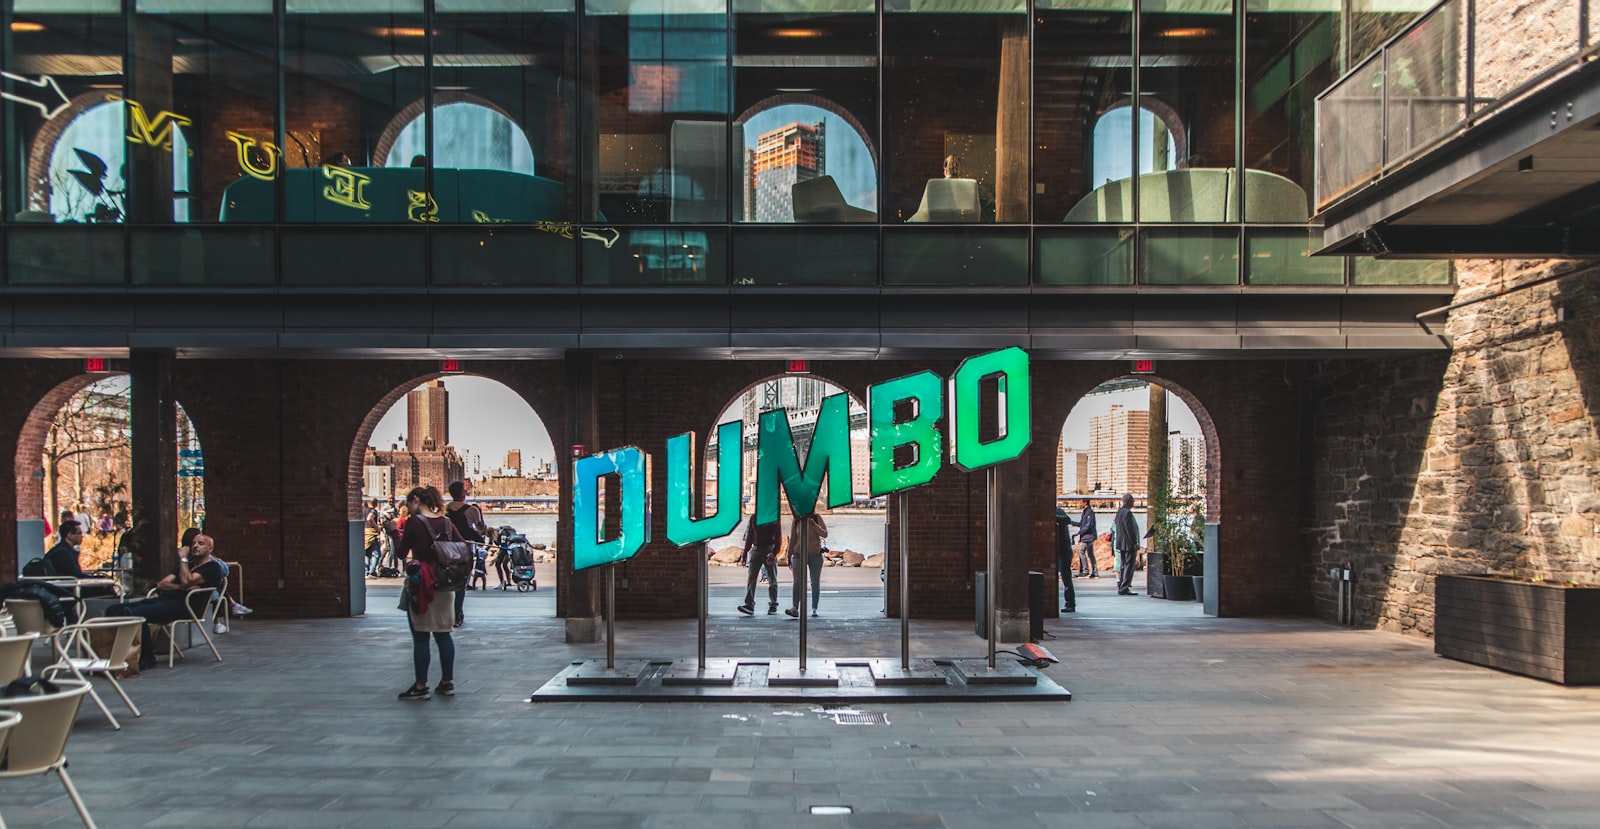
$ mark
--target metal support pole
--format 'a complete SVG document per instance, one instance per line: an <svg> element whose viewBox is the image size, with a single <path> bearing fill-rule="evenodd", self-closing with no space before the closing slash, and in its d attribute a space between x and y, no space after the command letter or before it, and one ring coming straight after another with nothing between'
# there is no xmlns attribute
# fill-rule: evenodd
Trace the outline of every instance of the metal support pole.
<svg viewBox="0 0 1600 829"><path fill-rule="evenodd" d="M992 670L996 669L996 647L998 622L997 599L999 548L999 478L997 466L990 466L987 471L987 556L986 597L988 668Z"/></svg>
<svg viewBox="0 0 1600 829"><path fill-rule="evenodd" d="M706 668L707 652L708 579L708 545L703 542L698 545L699 560L698 565L698 669L703 672Z"/></svg>
<svg viewBox="0 0 1600 829"><path fill-rule="evenodd" d="M909 570L908 528L909 518L908 493L903 491L897 494L899 513L899 568L901 651L902 670L910 671L909 622Z"/></svg>
<svg viewBox="0 0 1600 829"><path fill-rule="evenodd" d="M799 620L799 670L803 673L807 668L807 616L805 609L808 567L807 539L809 532L809 517L794 519L796 529L789 553L790 567L794 571L793 582L796 598L795 607Z"/></svg>
<svg viewBox="0 0 1600 829"><path fill-rule="evenodd" d="M606 568L606 589L605 606L607 667L608 671L615 669L614 605L615 597L616 565L614 564Z"/></svg>

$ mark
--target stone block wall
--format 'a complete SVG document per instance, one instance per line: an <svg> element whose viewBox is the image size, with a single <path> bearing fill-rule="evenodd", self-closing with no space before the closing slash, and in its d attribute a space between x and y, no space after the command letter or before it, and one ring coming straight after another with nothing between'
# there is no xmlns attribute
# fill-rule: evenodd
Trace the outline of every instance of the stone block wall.
<svg viewBox="0 0 1600 829"><path fill-rule="evenodd" d="M1326 618L1335 617L1334 583L1325 577L1327 568L1346 561L1356 568L1356 624L1423 635L1433 632L1433 577L1439 574L1483 573L1559 581L1600 581L1600 358L1596 349L1600 303L1591 268L1580 262L1460 262L1455 309L1430 321L1453 341L1449 357L1314 363L1309 370L1306 434L1309 479L1307 609Z"/></svg>

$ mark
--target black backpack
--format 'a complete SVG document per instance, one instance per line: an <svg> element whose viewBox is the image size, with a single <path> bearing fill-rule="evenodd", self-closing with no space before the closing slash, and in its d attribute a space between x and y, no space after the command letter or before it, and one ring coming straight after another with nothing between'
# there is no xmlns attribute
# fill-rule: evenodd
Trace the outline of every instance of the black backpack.
<svg viewBox="0 0 1600 829"><path fill-rule="evenodd" d="M52 575L50 568L44 558L40 557L36 557L25 564L21 574L26 577L46 577Z"/></svg>
<svg viewBox="0 0 1600 829"><path fill-rule="evenodd" d="M471 575L475 556L470 542L449 540L448 531L436 535L433 540L433 548L435 556L434 570L436 591L448 591L464 589Z"/></svg>

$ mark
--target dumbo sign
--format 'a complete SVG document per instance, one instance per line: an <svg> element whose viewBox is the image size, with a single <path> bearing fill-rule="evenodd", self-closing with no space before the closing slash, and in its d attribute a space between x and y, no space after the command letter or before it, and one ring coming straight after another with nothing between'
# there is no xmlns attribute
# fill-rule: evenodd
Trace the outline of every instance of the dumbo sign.
<svg viewBox="0 0 1600 829"><path fill-rule="evenodd" d="M870 488L873 496L892 494L929 483L942 467L947 449L949 463L968 473L1016 458L1029 446L1031 428L1031 385L1028 354L1014 346L965 359L946 383L928 370L873 385L868 390ZM786 409L763 412L758 425L755 519L758 525L780 520L780 490L797 516L814 513L826 480L826 506L837 507L852 503L848 396L841 393L823 399L810 447L802 460L793 440ZM576 459L573 470L574 568L579 570L623 561L635 556L649 539L649 455L640 448L627 446ZM719 476L711 514L694 518L696 432L674 435L667 440L666 535L673 544L685 546L730 534L742 519L740 489L744 478L741 420L717 426ZM600 479L615 474L621 485L608 495L607 505L620 505L620 528L614 538L603 538ZM986 439L980 435L980 414L993 405L997 432ZM992 377L995 393L984 395L984 384ZM898 449L907 460L895 463ZM940 430L941 414L948 434Z"/></svg>

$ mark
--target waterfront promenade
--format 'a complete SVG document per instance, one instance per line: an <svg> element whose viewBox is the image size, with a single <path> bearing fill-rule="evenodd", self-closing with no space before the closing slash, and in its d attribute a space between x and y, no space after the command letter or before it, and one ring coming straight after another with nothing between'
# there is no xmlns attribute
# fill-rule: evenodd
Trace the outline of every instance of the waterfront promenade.
<svg viewBox="0 0 1600 829"><path fill-rule="evenodd" d="M473 594L468 601L469 626L458 633L458 697L397 702L410 673L408 635L391 586L374 585L366 617L315 621L244 621L218 642L227 661L217 664L201 648L176 669L156 668L127 686L146 714L115 733L86 705L67 750L73 776L101 827L490 827L780 829L791 827L1223 827L1594 826L1600 802L1600 689L1570 689L1437 658L1427 641L1294 619L1211 619L1195 604L1112 596L1112 580L1080 581L1079 613L1049 623L1049 648L1064 661L1049 672L1076 695L1067 703L857 705L857 711L887 714L888 725L840 725L817 705L734 704L527 703L527 694L574 658L604 658L604 645L564 645L550 592ZM898 621L876 616L878 596L866 591L828 595L810 629L814 655L898 655ZM786 618L732 614L723 586L714 588L711 654L793 656L795 624ZM77 825L58 784L43 778L0 782L0 812L11 827ZM618 656L694 656L695 623L619 623ZM914 654L982 656L970 622L914 622ZM851 816L814 816L810 806L851 805Z"/></svg>

